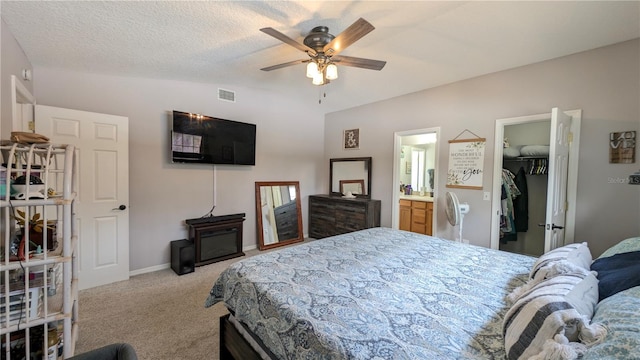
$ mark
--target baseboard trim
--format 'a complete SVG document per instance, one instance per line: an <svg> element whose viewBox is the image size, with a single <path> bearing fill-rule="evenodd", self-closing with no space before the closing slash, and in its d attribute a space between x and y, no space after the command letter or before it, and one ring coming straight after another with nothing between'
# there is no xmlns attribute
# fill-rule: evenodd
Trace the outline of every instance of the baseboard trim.
<svg viewBox="0 0 640 360"><path fill-rule="evenodd" d="M145 268L141 269L134 270L129 272L129 277L143 274L153 272L170 268L170 263L166 263L164 264L158 265Z"/></svg>
<svg viewBox="0 0 640 360"><path fill-rule="evenodd" d="M255 245L250 245L252 246L243 247L243 252L246 251L253 250L257 249L257 246Z"/></svg>
<svg viewBox="0 0 640 360"><path fill-rule="evenodd" d="M162 264L149 267L130 271L129 273L129 277L143 274L162 270L167 269L171 267L171 263L164 263L166 264ZM255 250L258 247L255 245L250 245L252 246L243 247L243 251Z"/></svg>

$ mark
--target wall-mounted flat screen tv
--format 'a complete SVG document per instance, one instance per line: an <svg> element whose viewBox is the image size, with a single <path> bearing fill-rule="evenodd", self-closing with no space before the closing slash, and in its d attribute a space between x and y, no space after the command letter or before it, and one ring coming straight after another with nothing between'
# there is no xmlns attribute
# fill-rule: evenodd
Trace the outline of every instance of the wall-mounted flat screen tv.
<svg viewBox="0 0 640 360"><path fill-rule="evenodd" d="M174 110L172 118L171 145L171 158L173 163L193 163L239 165L255 165L256 137L256 124L246 123L179 111Z"/></svg>

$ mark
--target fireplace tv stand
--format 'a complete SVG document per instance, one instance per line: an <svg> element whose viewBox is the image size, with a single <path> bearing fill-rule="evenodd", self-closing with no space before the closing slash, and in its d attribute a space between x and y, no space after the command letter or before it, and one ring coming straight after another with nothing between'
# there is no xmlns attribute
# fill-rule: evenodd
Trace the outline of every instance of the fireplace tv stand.
<svg viewBox="0 0 640 360"><path fill-rule="evenodd" d="M200 266L246 255L242 252L242 233L243 223L245 219L245 213L239 213L230 215L214 216L184 220L189 227L189 240L193 242L195 246L195 266Z"/></svg>

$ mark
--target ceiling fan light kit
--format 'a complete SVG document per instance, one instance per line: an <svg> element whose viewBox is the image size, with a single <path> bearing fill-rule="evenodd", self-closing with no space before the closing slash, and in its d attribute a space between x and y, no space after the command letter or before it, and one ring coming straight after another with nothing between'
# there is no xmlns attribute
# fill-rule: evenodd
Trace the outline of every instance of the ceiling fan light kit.
<svg viewBox="0 0 640 360"><path fill-rule="evenodd" d="M338 72L337 67L335 64L331 63L327 65L326 69L326 73L325 77L329 80L334 80L338 78Z"/></svg>
<svg viewBox="0 0 640 360"><path fill-rule="evenodd" d="M337 36L330 34L327 26L320 26L314 27L301 43L272 28L262 28L261 31L307 54L310 59L293 61L260 69L268 71L303 63L307 63L306 76L312 79L313 85L323 85L338 78L338 69L336 64L373 70L381 70L385 65L386 61L375 60L337 55L346 48L373 30L373 26L364 19L360 18L345 30Z"/></svg>
<svg viewBox="0 0 640 360"><path fill-rule="evenodd" d="M317 75L319 71L318 66L315 62L309 62L307 65L307 71L306 76L313 79L315 75Z"/></svg>

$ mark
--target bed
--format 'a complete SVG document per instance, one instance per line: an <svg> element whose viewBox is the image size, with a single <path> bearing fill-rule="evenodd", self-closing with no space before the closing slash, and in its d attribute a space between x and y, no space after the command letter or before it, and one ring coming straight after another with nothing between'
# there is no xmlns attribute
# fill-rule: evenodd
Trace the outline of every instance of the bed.
<svg viewBox="0 0 640 360"><path fill-rule="evenodd" d="M514 357L515 344L505 347L505 339L511 330L504 323L505 316L520 300L509 299L516 289L523 289L533 283L532 268L539 264L539 259L388 228L374 228L313 241L254 256L231 265L215 282L205 303L207 307L223 301L230 314L220 318L221 359L487 359L522 358L528 349ZM640 351L640 347L634 338L625 348ZM587 345L591 348L603 341L601 336Z"/></svg>

